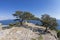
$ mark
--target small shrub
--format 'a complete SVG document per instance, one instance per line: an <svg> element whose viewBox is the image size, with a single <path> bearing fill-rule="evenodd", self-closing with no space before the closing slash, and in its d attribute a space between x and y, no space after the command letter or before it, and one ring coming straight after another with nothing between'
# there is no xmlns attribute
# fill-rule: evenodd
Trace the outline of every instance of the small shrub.
<svg viewBox="0 0 60 40"><path fill-rule="evenodd" d="M9 24L9 26L14 26L16 24Z"/></svg>
<svg viewBox="0 0 60 40"><path fill-rule="evenodd" d="M57 32L57 37L60 38L60 31Z"/></svg>
<svg viewBox="0 0 60 40"><path fill-rule="evenodd" d="M32 40L37 40L33 38L32 38Z"/></svg>

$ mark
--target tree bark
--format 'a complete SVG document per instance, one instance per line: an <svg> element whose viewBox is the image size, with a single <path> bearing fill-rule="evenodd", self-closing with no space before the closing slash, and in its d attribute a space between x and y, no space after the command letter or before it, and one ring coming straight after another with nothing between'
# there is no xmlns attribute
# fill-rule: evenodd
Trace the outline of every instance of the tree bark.
<svg viewBox="0 0 60 40"><path fill-rule="evenodd" d="M23 25L23 18L20 22L20 25Z"/></svg>
<svg viewBox="0 0 60 40"><path fill-rule="evenodd" d="M47 28L49 27L46 27L45 31L46 33L48 29Z"/></svg>

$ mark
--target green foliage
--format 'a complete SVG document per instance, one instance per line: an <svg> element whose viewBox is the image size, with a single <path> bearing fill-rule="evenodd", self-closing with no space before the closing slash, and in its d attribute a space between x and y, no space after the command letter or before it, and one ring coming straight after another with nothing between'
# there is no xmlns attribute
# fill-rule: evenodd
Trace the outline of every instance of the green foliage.
<svg viewBox="0 0 60 40"><path fill-rule="evenodd" d="M60 38L60 31L57 32L57 37Z"/></svg>
<svg viewBox="0 0 60 40"><path fill-rule="evenodd" d="M16 22L16 20L20 22L21 26L23 23L21 23L25 20L29 20L38 19L36 17L29 12L17 11L12 15L14 16L18 19L15 19Z"/></svg>
<svg viewBox="0 0 60 40"><path fill-rule="evenodd" d="M41 21L44 27L45 25L46 29L47 32L47 29L48 27L52 29L56 29L57 24L58 25L56 21L56 18L53 18L48 15L49 14L44 14L43 16L42 14Z"/></svg>
<svg viewBox="0 0 60 40"><path fill-rule="evenodd" d="M11 24L13 23L9 24L10 27L15 26L15 24Z"/></svg>
<svg viewBox="0 0 60 40"><path fill-rule="evenodd" d="M16 26L20 25L20 22L16 22L16 24L15 22Z"/></svg>
<svg viewBox="0 0 60 40"><path fill-rule="evenodd" d="M35 16L33 15L29 12L24 12L23 17L23 19L28 20L30 20Z"/></svg>

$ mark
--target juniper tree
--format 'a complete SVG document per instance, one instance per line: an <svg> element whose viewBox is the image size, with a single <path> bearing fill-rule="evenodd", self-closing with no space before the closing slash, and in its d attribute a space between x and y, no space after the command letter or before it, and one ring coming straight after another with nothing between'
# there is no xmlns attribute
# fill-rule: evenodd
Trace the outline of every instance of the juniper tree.
<svg viewBox="0 0 60 40"><path fill-rule="evenodd" d="M21 23L25 20L33 20L38 18L36 17L32 14L33 13L22 11L17 11L12 15L14 16L18 19L15 19L15 21L19 21L21 25L24 23Z"/></svg>
<svg viewBox="0 0 60 40"><path fill-rule="evenodd" d="M57 23L56 18L51 17L47 14L46 14L42 15L42 16L40 20L42 22L42 26L45 26L46 28L45 32L46 32L48 27L51 29L56 29Z"/></svg>

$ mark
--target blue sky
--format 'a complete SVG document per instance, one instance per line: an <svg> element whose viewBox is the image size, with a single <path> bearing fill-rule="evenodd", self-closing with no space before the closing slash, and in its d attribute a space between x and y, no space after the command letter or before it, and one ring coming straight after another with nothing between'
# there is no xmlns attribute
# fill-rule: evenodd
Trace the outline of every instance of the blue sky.
<svg viewBox="0 0 60 40"><path fill-rule="evenodd" d="M0 20L2 20L13 19L14 18L12 14L16 11L18 10L31 12L31 13L40 18L42 14L49 14L49 15L58 19L60 19L60 0L0 0Z"/></svg>

